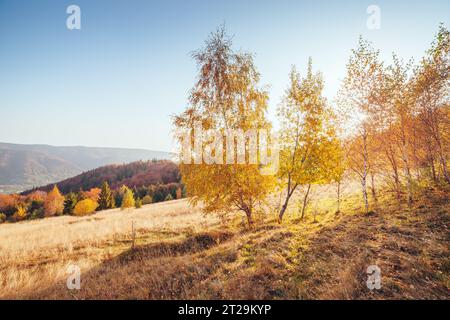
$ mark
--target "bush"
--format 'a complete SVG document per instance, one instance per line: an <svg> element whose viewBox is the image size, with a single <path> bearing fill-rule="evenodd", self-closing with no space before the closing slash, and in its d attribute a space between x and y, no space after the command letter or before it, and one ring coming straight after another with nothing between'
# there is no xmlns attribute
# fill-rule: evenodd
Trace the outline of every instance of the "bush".
<svg viewBox="0 0 450 320"><path fill-rule="evenodd" d="M30 219L39 219L44 217L44 208L40 208L36 209L32 211L31 212Z"/></svg>
<svg viewBox="0 0 450 320"><path fill-rule="evenodd" d="M21 221L25 219L26 219L27 215L27 210L26 206L22 205L17 205L16 210L16 211L12 217L14 221Z"/></svg>
<svg viewBox="0 0 450 320"><path fill-rule="evenodd" d="M133 191L132 192L129 188L125 187L124 189L124 193L121 205L121 208L122 210L126 208L131 208L135 206L135 203Z"/></svg>
<svg viewBox="0 0 450 320"><path fill-rule="evenodd" d="M0 213L0 223L4 223L6 221L7 217L4 213Z"/></svg>
<svg viewBox="0 0 450 320"><path fill-rule="evenodd" d="M182 197L182 190L179 186L176 191L176 199L181 199Z"/></svg>
<svg viewBox="0 0 450 320"><path fill-rule="evenodd" d="M142 204L145 205L151 204L153 201L152 197L150 195L146 195L142 200Z"/></svg>
<svg viewBox="0 0 450 320"><path fill-rule="evenodd" d="M135 208L136 208L138 209L142 207L142 200L139 198L135 200Z"/></svg>
<svg viewBox="0 0 450 320"><path fill-rule="evenodd" d="M77 203L74 209L73 213L77 216L81 216L88 215L94 213L98 205L96 202L91 199L86 199Z"/></svg>
<svg viewBox="0 0 450 320"><path fill-rule="evenodd" d="M173 200L173 198L171 194L168 194L165 199L164 201L169 201Z"/></svg>

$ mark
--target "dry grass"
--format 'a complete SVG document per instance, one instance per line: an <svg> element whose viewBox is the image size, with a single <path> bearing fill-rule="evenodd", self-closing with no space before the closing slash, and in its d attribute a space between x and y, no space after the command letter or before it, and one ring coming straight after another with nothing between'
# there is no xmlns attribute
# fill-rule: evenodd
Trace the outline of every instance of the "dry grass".
<svg viewBox="0 0 450 320"><path fill-rule="evenodd" d="M373 215L367 216L361 213L359 196L347 193L342 212L336 215L332 190L321 190L304 221L298 219L298 209L293 205L283 225L276 224L274 216L261 217L253 231L243 228L240 218L224 223L213 217L204 217L198 209L189 207L185 201L175 201L151 205L132 212L113 210L82 218L62 217L0 226L0 298L74 299L390 299L413 298L423 299L450 298L449 287L450 260L448 231L449 219L449 207L448 194L430 190L412 209L399 204L388 195L381 195ZM68 291L65 282L67 264L78 264L82 270L82 290ZM366 288L366 268L375 263L382 269L382 290L371 291ZM137 226L136 249L131 250L131 224L134 220ZM312 216L313 210L318 212L315 222Z"/></svg>
<svg viewBox="0 0 450 320"><path fill-rule="evenodd" d="M119 209L109 210L85 217L77 217L67 216L10 224L0 225L0 297L10 298L21 297L67 277L66 272L68 264L76 264L84 271L89 270L104 261L112 258L129 249L131 241L132 222L134 222L137 232L138 242L157 242L167 238L175 238L186 232L195 232L219 223L219 220L211 217L205 219L199 209L189 208L185 200L179 200L150 205L142 208L125 211Z"/></svg>

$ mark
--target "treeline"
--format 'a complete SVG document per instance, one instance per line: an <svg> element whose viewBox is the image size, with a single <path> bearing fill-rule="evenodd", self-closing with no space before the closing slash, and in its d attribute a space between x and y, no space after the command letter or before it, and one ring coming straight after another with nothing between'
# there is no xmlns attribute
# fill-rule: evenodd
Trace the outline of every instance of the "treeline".
<svg viewBox="0 0 450 320"><path fill-rule="evenodd" d="M337 210L340 211L340 189L346 175L359 180L366 213L370 211L377 200L377 188L387 186L394 191L399 201L407 200L411 204L421 187L432 185L448 189L450 182L447 163L449 157L450 121L449 81L450 63L450 34L441 24L429 50L418 63L405 62L394 54L390 65L381 61L377 50L367 41L360 39L358 47L353 50L347 64L347 73L335 103L328 102L323 95L324 83L321 72L314 72L311 59L303 76L293 67L289 77L289 84L277 113L280 124L280 160L278 173L273 176L261 175L261 165L180 164L180 171L191 201L194 205L202 202L205 213L227 214L233 209L244 212L251 226L256 210L264 210L263 204L274 191L280 192L279 219L281 223L293 195L302 191L301 218L305 214L311 190L315 185L336 184ZM221 26L206 42L205 47L193 54L199 73L190 97L190 106L182 113L174 117L175 132L190 132L194 136L193 123L200 122L204 128L221 132L228 130L266 129L272 127L266 115L268 107L268 92L259 83L260 77L251 54L233 51L231 39ZM211 141L203 141L205 150L211 147ZM222 156L226 158L226 149Z"/></svg>
<svg viewBox="0 0 450 320"><path fill-rule="evenodd" d="M126 209L131 208L139 208L143 205L159 202L167 201L184 198L186 194L184 186L180 182L160 183L152 184L147 186L143 185L135 186L131 187L123 185L118 188L111 188L107 181L104 181L100 184L85 191L80 187L77 192L71 191L65 194L61 192L57 185L54 185L50 191L36 190L22 195L16 194L0 194L0 223L7 221L14 222L31 219L37 219L47 217L63 215L69 215L82 216L91 214L98 211L116 208ZM145 163L135 163L131 167L136 168ZM164 161L164 165L169 164Z"/></svg>
<svg viewBox="0 0 450 320"><path fill-rule="evenodd" d="M57 183L62 193L76 192L81 189L84 190L89 190L93 188L99 188L105 180L110 185L112 189L119 189L122 185L139 187L159 184L180 183L180 176L178 166L170 160L153 160L151 161L138 161L127 164L115 165L108 165L85 172L79 175ZM26 191L21 194L25 195L37 190L49 192L53 189L53 183L46 186L36 188Z"/></svg>

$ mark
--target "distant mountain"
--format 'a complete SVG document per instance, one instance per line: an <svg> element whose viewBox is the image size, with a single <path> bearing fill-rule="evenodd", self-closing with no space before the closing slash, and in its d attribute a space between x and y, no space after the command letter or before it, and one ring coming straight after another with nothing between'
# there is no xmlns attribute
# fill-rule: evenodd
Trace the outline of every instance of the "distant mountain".
<svg viewBox="0 0 450 320"><path fill-rule="evenodd" d="M167 152L162 152L140 149L110 148L80 147L60 147L45 145L27 145L4 143L0 143L0 193L5 193L20 192L27 189L60 181L89 170L110 164L123 164L141 160L164 159L171 159L173 155Z"/></svg>
<svg viewBox="0 0 450 320"><path fill-rule="evenodd" d="M119 165L109 165L97 168L83 173L74 177L61 181L57 182L58 187L62 193L76 192L81 189L87 191L93 188L100 188L104 181L108 182L112 189L118 189L121 185L126 185L130 187L139 187L159 184L180 183L180 176L178 167L173 161L165 160L156 161L140 161ZM54 183L24 192L25 194L36 190L49 191L54 187Z"/></svg>

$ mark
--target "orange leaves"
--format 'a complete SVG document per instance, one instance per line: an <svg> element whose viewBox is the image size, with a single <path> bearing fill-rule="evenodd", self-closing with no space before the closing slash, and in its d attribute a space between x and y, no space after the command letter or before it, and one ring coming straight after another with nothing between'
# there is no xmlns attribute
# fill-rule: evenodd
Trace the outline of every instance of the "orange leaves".
<svg viewBox="0 0 450 320"><path fill-rule="evenodd" d="M49 216L60 215L63 213L64 207L64 202L65 198L64 197L60 192L57 186L55 185L52 191L49 192L44 203L44 208L45 216Z"/></svg>

